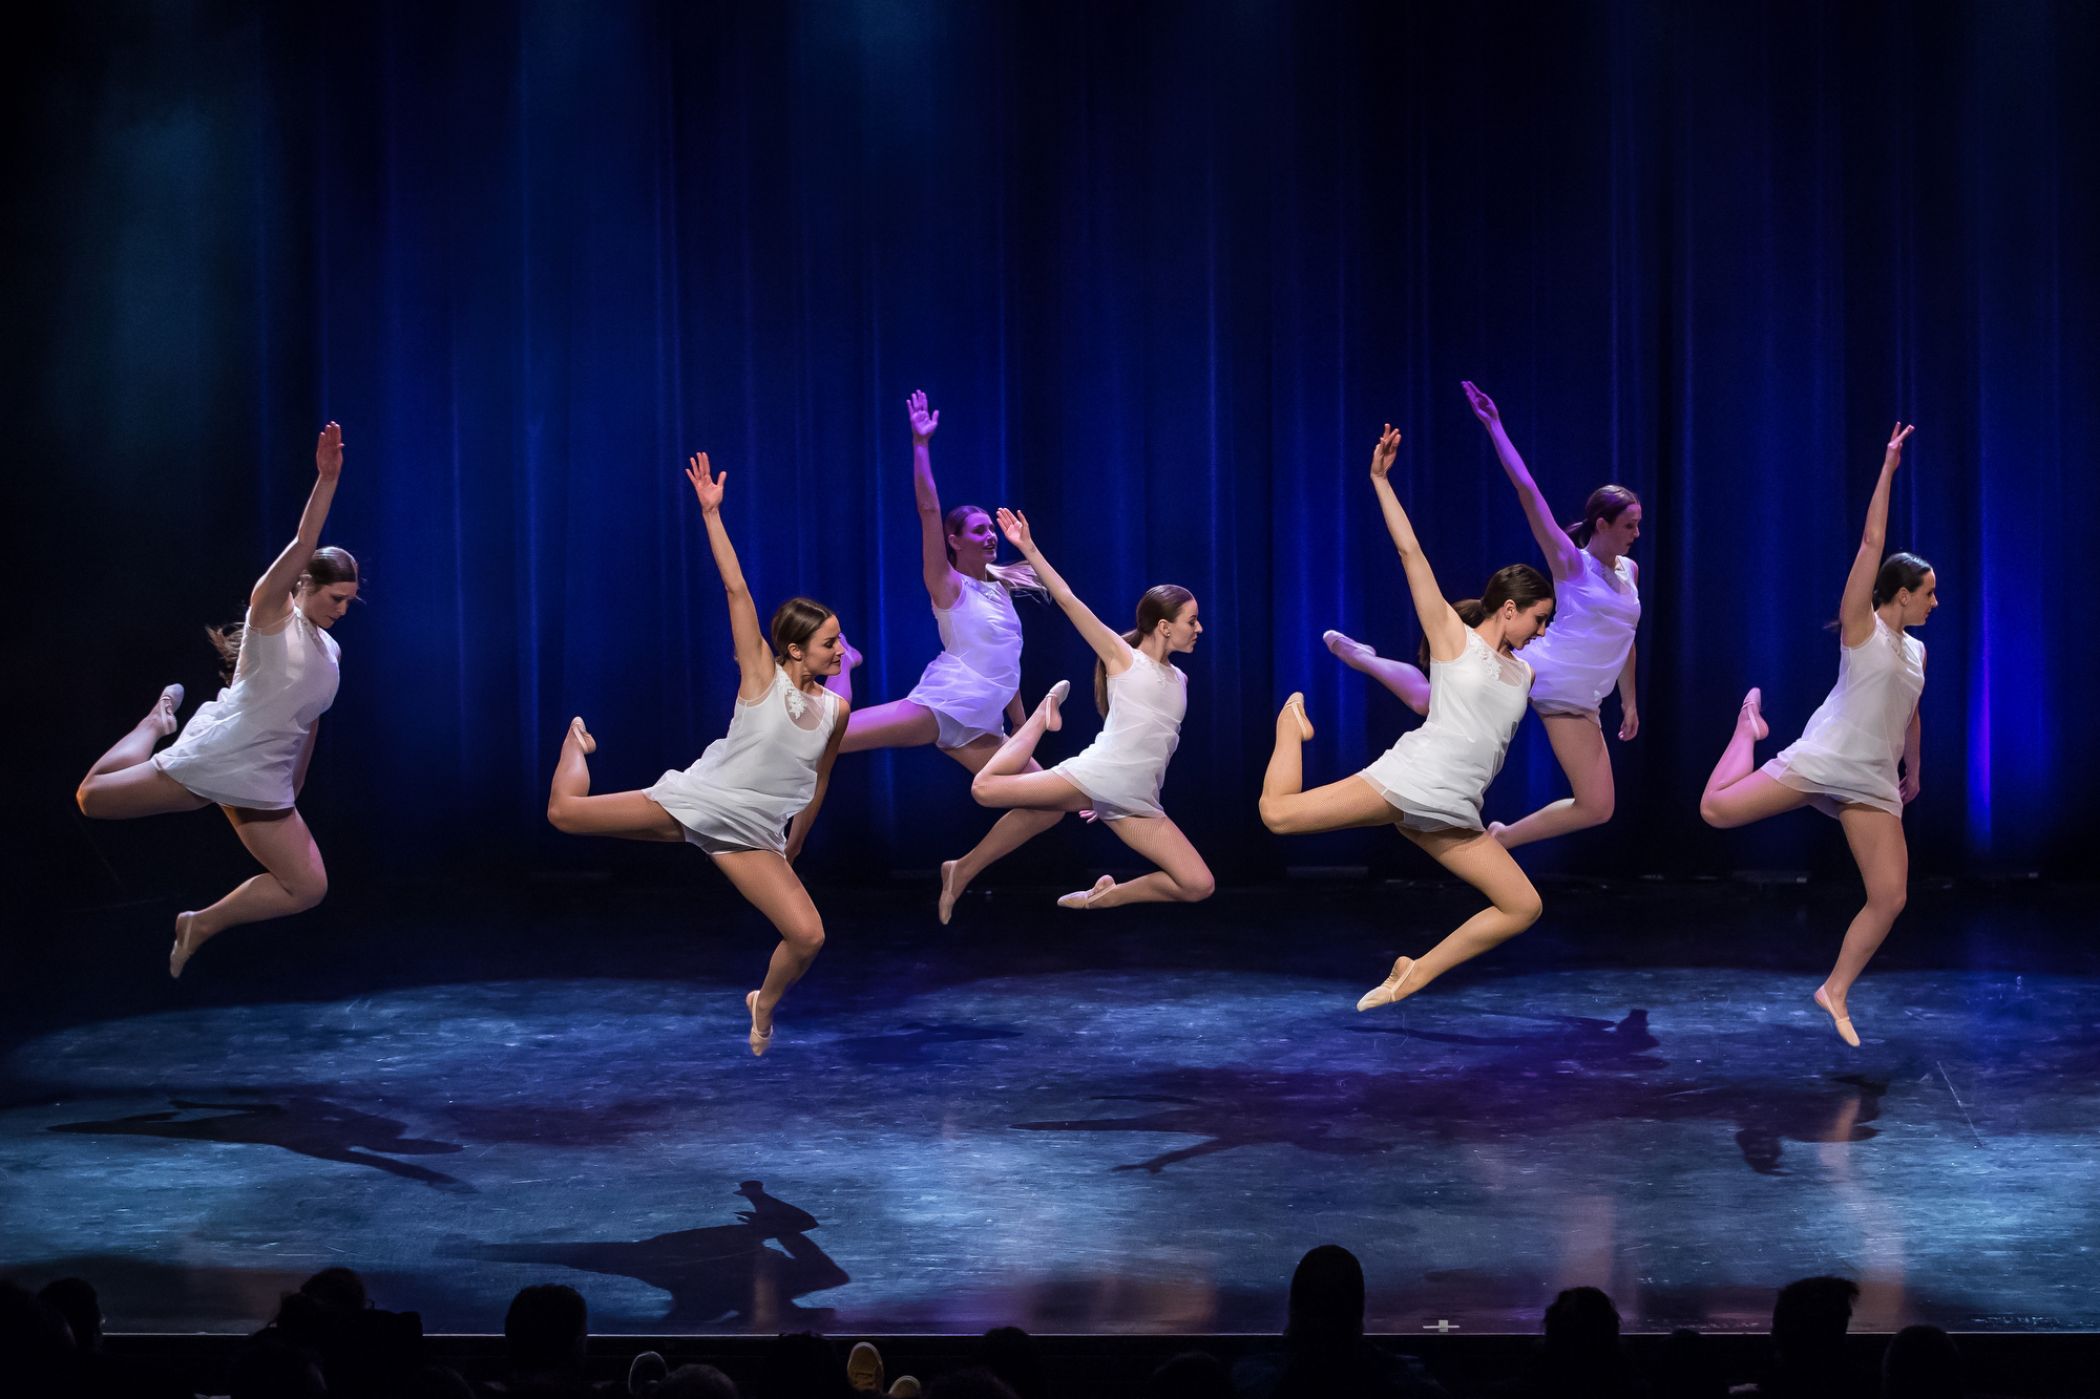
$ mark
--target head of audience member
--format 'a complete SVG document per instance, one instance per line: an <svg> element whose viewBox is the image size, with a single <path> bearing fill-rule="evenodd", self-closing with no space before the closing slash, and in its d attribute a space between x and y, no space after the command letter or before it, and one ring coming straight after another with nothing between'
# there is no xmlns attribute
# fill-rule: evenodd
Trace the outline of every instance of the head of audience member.
<svg viewBox="0 0 2100 1399"><path fill-rule="evenodd" d="M10 1282L0 1282L0 1378L4 1378L14 1393L38 1393L58 1390L78 1359L70 1329L59 1311L24 1288Z"/></svg>
<svg viewBox="0 0 2100 1399"><path fill-rule="evenodd" d="M738 1399L738 1391L727 1375L713 1366L698 1364L685 1364L671 1371L666 1378L647 1391L651 1399Z"/></svg>
<svg viewBox="0 0 2100 1399"><path fill-rule="evenodd" d="M1022 1328L1009 1326L988 1330L983 1339L980 1352L983 1367L991 1371L1021 1399L1048 1399L1049 1387L1040 1349L1032 1336Z"/></svg>
<svg viewBox="0 0 2100 1399"><path fill-rule="evenodd" d="M846 1376L844 1363L827 1340L810 1332L780 1334L766 1350L754 1393L761 1399L853 1399L854 1393Z"/></svg>
<svg viewBox="0 0 2100 1399"><path fill-rule="evenodd" d="M932 1382L925 1391L926 1399L1019 1399L1014 1390L989 1369L974 1367L945 1375Z"/></svg>
<svg viewBox="0 0 2100 1399"><path fill-rule="evenodd" d="M1964 1388L1962 1357L1951 1338L1941 1328L1925 1325L1906 1327L1892 1338L1883 1356L1881 1393L1884 1399L1962 1399Z"/></svg>
<svg viewBox="0 0 2100 1399"><path fill-rule="evenodd" d="M1349 1347L1362 1338L1364 1328L1365 1282L1360 1262L1349 1250L1336 1244L1323 1244L1308 1251L1297 1266L1290 1284L1286 1338L1294 1347Z"/></svg>
<svg viewBox="0 0 2100 1399"><path fill-rule="evenodd" d="M98 1351L101 1345L104 1319L97 1292L87 1280L76 1277L67 1277L49 1283L38 1292L37 1297L60 1314L71 1331L75 1348L82 1352Z"/></svg>
<svg viewBox="0 0 2100 1399"><path fill-rule="evenodd" d="M340 1312L357 1312L366 1309L370 1304L363 1281L355 1271L346 1267L331 1267L316 1273L300 1285L299 1294L313 1300L329 1310Z"/></svg>
<svg viewBox="0 0 2100 1399"><path fill-rule="evenodd" d="M1620 1337L1620 1317L1608 1296L1598 1288L1584 1286L1562 1290L1544 1314L1544 1334L1547 1353L1557 1364L1591 1366L1617 1358Z"/></svg>
<svg viewBox="0 0 2100 1399"><path fill-rule="evenodd" d="M229 1372L228 1399L321 1399L329 1392L321 1369L315 1358L305 1350L281 1340L266 1337L249 1343L236 1355Z"/></svg>
<svg viewBox="0 0 2100 1399"><path fill-rule="evenodd" d="M1229 1368L1216 1357L1204 1352L1192 1351L1175 1356L1152 1373L1147 1390L1148 1399L1234 1399L1235 1392Z"/></svg>
<svg viewBox="0 0 2100 1399"><path fill-rule="evenodd" d="M1856 1284L1848 1280L1826 1275L1797 1280L1780 1290L1774 1308L1770 1333L1781 1369L1813 1371L1840 1364L1852 1310L1860 1291Z"/></svg>
<svg viewBox="0 0 2100 1399"><path fill-rule="evenodd" d="M541 1284L524 1287L514 1296L506 1315L504 1328L508 1362L514 1376L578 1376L583 1375L588 1337L588 1311L584 1300L575 1289L559 1284Z"/></svg>

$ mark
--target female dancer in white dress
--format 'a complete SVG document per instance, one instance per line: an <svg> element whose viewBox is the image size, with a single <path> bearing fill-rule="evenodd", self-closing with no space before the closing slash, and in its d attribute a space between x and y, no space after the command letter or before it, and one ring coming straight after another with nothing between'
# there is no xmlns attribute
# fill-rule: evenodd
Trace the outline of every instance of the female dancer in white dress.
<svg viewBox="0 0 2100 1399"><path fill-rule="evenodd" d="M726 593L741 682L730 727L690 768L668 771L648 789L590 796L587 758L598 746L580 716L571 721L550 786L548 820L564 833L692 844L705 851L741 894L773 923L780 936L762 987L746 994L751 1052L762 1056L770 1046L775 1009L785 992L806 972L826 940L821 919L792 865L822 804L845 729L848 703L822 683L841 669L844 653L838 619L828 608L805 597L792 598L775 611L767 641L720 513L727 473L713 474L705 452L692 458L687 473L701 507L706 532Z"/></svg>
<svg viewBox="0 0 2100 1399"><path fill-rule="evenodd" d="M1734 733L1710 777L1699 805L1702 818L1717 828L1739 827L1809 804L1839 819L1865 884L1866 903L1849 924L1831 973L1812 995L1848 1046L1861 1043L1846 1005L1849 991L1887 935L1906 902L1908 858L1901 814L1920 789L1921 733L1918 703L1924 681L1925 647L1907 631L1924 623L1937 604L1935 572L1925 560L1907 552L1882 558L1891 485L1913 427L1896 424L1868 509L1861 543L1845 583L1839 614L1841 648L1838 683L1808 722L1799 740L1767 763L1755 768L1754 744L1768 735L1758 688L1749 690L1738 712Z"/></svg>
<svg viewBox="0 0 2100 1399"><path fill-rule="evenodd" d="M943 646L906 698L854 712L848 723L843 752L933 744L974 774L982 769L1005 740L1008 721L1018 728L1024 713L1019 692L1022 627L1012 601L1012 592L1040 588L1029 569L997 564L998 541L989 513L968 504L943 514L930 462L930 440L938 426L938 411L929 411L925 394L916 390L907 401L912 427L915 495L920 523L922 572ZM1062 820L1062 810L1015 809L1004 814L971 852L942 864L938 917L946 925L961 894L983 869ZM829 683L843 698L852 698L851 672L861 656L848 644L844 669Z"/></svg>
<svg viewBox="0 0 2100 1399"><path fill-rule="evenodd" d="M1551 581L1526 564L1506 566L1491 577L1480 599L1448 604L1387 477L1402 439L1388 424L1374 450L1370 476L1388 529L1400 556L1426 642L1430 688L1427 719L1360 774L1307 791L1303 789L1302 745L1314 735L1300 693L1292 693L1277 718L1274 749L1258 807L1265 826L1279 834L1311 833L1388 824L1490 899L1491 905L1460 925L1420 958L1399 956L1386 980L1357 1001L1359 1011L1406 999L1454 967L1524 931L1543 911L1539 895L1507 850L1482 829L1479 801L1501 765L1510 736L1522 718L1531 681L1530 668L1513 653L1542 633L1554 611Z"/></svg>
<svg viewBox="0 0 2100 1399"><path fill-rule="evenodd" d="M1088 749L1044 772L1033 761L1033 751L1045 732L1061 729L1060 705L1071 687L1061 680L973 778L972 795L985 806L1060 812L1090 809L1131 848L1159 867L1155 872L1121 883L1104 875L1091 888L1059 897L1059 907L1087 910L1140 902L1197 902L1211 897L1216 881L1200 855L1159 803L1167 765L1177 748L1186 706L1186 676L1169 658L1192 651L1203 630L1193 594L1175 585L1155 585L1139 600L1136 628L1119 635L1098 619L1040 553L1025 517L1003 508L998 511L999 528L1028 561L1042 584L1096 653L1095 698L1106 724Z"/></svg>
<svg viewBox="0 0 2100 1399"><path fill-rule="evenodd" d="M342 429L330 421L316 444L316 480L293 539L253 587L243 624L211 633L226 663L228 687L198 709L173 745L156 756L156 742L175 731L184 687L171 683L140 723L96 762L77 789L82 814L99 819L128 819L219 804L265 873L252 877L206 909L178 913L169 960L170 976L178 977L199 946L228 927L291 915L317 906L327 890L326 866L296 805L311 759L319 720L337 691L339 648L328 632L358 594L358 564L346 550L317 544L343 467Z"/></svg>
<svg viewBox="0 0 2100 1399"><path fill-rule="evenodd" d="M1636 695L1636 631L1640 616L1639 569L1627 552L1640 535L1642 505L1626 486L1605 485L1590 493L1581 520L1561 527L1507 434L1494 401L1469 381L1463 384L1474 413L1487 430L1555 582L1556 606L1552 628L1525 651L1535 675L1530 701L1571 784L1572 796L1552 802L1515 823L1490 823L1488 829L1507 849L1602 824L1614 815L1615 795L1612 767L1599 719L1602 700L1616 687L1622 714L1618 739L1629 742L1641 727ZM1323 639L1342 662L1381 682L1418 713L1428 712L1429 680L1415 665L1378 656L1370 646L1330 630Z"/></svg>

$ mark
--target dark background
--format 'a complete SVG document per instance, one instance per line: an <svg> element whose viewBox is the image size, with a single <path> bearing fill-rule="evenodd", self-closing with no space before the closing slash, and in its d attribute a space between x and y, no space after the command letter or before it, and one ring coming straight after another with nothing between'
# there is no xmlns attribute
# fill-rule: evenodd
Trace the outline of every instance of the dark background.
<svg viewBox="0 0 2100 1399"><path fill-rule="evenodd" d="M339 628L345 674L303 805L341 886L485 872L664 868L676 855L560 838L541 819L546 779L567 717L590 717L598 790L644 785L723 731L736 682L721 592L679 467L699 447L731 473L726 516L763 609L800 590L833 604L867 654L862 702L901 698L938 644L918 574L904 395L922 386L943 415L933 454L944 500L1025 508L1047 553L1105 618L1121 623L1150 582L1191 586L1207 621L1166 803L1228 883L1324 862L1427 873L1387 832L1277 841L1253 814L1276 704L1302 686L1319 729L1309 780L1353 772L1414 720L1320 647L1327 626L1411 653L1417 628L1363 472L1381 422L1404 427L1398 485L1450 595L1536 550L1457 382L1488 387L1561 516L1609 479L1645 498L1642 736L1614 750L1621 810L1612 826L1525 852L1534 869L1625 874L1848 865L1835 827L1807 814L1726 835L1699 826L1695 799L1747 684L1764 686L1777 750L1835 679L1831 618L1890 422L1920 422L1897 486L1888 542L1934 560L1944 605L1928 629L1924 794L1906 823L1919 871L2085 874L2096 672L2090 615L2100 167L2100 8L2082 4L384 4L105 4L44 15L7 47L6 486L17 600L10 858L59 904L122 897L156 861L245 867L212 816L92 829L71 808L73 783L172 678L210 693L204 623L227 620L296 522L321 421L344 423L349 461L327 537L363 560L366 601ZM806 865L821 882L932 868L986 828L958 766L925 750L843 759ZM1524 726L1488 810L1508 819L1565 790L1541 731ZM1090 661L1056 610L1026 604L1026 698ZM1067 824L1009 867L1020 876L1124 859L1111 835ZM1094 728L1082 713L1044 755L1074 752Z"/></svg>

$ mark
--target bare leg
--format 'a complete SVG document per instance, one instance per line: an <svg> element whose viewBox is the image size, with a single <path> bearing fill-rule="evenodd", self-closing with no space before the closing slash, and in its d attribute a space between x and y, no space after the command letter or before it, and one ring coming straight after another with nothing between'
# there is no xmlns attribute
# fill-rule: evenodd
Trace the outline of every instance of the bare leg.
<svg viewBox="0 0 2100 1399"><path fill-rule="evenodd" d="M1070 690L1069 681L1060 681L1051 687L1030 717L987 760L972 779L972 796L979 804L992 807L1029 807L1067 811L1084 809L1088 804L1087 796L1067 780L1051 772L1042 771L1032 762L1034 750L1044 733L1061 729L1059 706Z"/></svg>
<svg viewBox="0 0 2100 1399"><path fill-rule="evenodd" d="M975 847L962 857L942 863L938 914L939 922L945 926L950 921L956 901L974 879L990 865L1061 821L1064 809L1014 808L1002 815ZM1005 744L988 736L962 749L946 751L974 774L982 770ZM1040 765L1030 758L1023 772L1041 772Z"/></svg>
<svg viewBox="0 0 2100 1399"><path fill-rule="evenodd" d="M930 709L909 700L899 700L849 713L847 733L841 744L841 751L850 753L875 749L932 745L938 738L938 720Z"/></svg>
<svg viewBox="0 0 2100 1399"><path fill-rule="evenodd" d="M1488 830L1506 849L1603 824L1611 819L1616 804L1611 760L1600 725L1587 718L1568 715L1548 715L1541 718L1560 765L1569 778L1573 796L1551 803L1513 824L1492 823Z"/></svg>
<svg viewBox="0 0 2100 1399"><path fill-rule="evenodd" d="M1369 645L1355 640L1338 631L1331 630L1323 633L1323 640L1332 653L1346 665L1378 681L1417 714L1427 716L1430 699L1430 683L1426 674L1415 665L1382 657Z"/></svg>
<svg viewBox="0 0 2100 1399"><path fill-rule="evenodd" d="M1401 833L1491 900L1491 905L1462 924L1420 958L1399 957L1386 981L1358 1001L1359 1011L1406 999L1454 967L1484 953L1529 928L1542 913L1542 903L1534 887L1504 847L1483 832L1449 831L1418 832L1401 827Z"/></svg>
<svg viewBox="0 0 2100 1399"><path fill-rule="evenodd" d="M1814 997L1833 1018L1838 1034L1851 1046L1860 1043L1847 1012L1847 994L1891 929L1907 902L1907 845L1900 818L1864 805L1847 805L1838 815L1865 884L1866 902L1849 925L1833 969Z"/></svg>
<svg viewBox="0 0 2100 1399"><path fill-rule="evenodd" d="M770 851L741 851L711 856L741 894L771 922L781 938L771 956L763 985L745 998L751 1017L749 1040L754 1055L766 1052L772 1035L774 1012L786 991L806 972L826 942L822 921L803 885L783 856Z"/></svg>
<svg viewBox="0 0 2100 1399"><path fill-rule="evenodd" d="M245 847L265 868L206 909L178 914L169 964L170 977L180 977L187 961L207 940L230 927L288 916L310 909L322 901L327 891L326 867L305 823L296 809L280 812L253 812L227 808L228 815Z"/></svg>
<svg viewBox="0 0 2100 1399"><path fill-rule="evenodd" d="M1199 902L1209 898L1215 890L1215 878L1199 853L1169 817L1126 817L1108 823L1111 830L1129 847L1158 866L1157 871L1120 884L1105 877L1090 890L1060 898L1060 906L1093 910L1137 903L1162 902Z"/></svg>
<svg viewBox="0 0 2100 1399"><path fill-rule="evenodd" d="M1312 833L1392 823L1395 813L1382 795L1365 780L1352 776L1307 792L1303 790L1302 745L1313 736L1313 727L1304 715L1302 694L1293 693L1277 716L1274 749L1265 773L1259 811L1266 828L1278 834Z"/></svg>
<svg viewBox="0 0 2100 1399"><path fill-rule="evenodd" d="M1769 733L1761 714L1761 691L1752 687L1740 706L1732 736L1711 774L1700 803L1701 817L1710 825L1723 829L1745 825L1807 804L1811 797L1771 778L1755 768L1755 744Z"/></svg>
<svg viewBox="0 0 2100 1399"><path fill-rule="evenodd" d="M571 720L550 785L548 820L563 833L662 842L683 842L685 829L662 807L639 790L593 797L589 792L590 781L587 759L597 746L580 717Z"/></svg>
<svg viewBox="0 0 2100 1399"><path fill-rule="evenodd" d="M210 803L190 792L149 762L158 741L177 731L176 712L184 695L182 685L168 685L147 714L91 767L76 791L76 801L83 814L95 819L130 819L149 815L199 809Z"/></svg>

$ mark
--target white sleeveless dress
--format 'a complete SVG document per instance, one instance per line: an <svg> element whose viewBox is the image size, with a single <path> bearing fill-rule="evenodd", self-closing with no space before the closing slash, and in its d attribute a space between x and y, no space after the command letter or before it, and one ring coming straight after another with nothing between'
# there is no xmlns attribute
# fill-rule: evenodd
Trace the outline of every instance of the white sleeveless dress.
<svg viewBox="0 0 2100 1399"><path fill-rule="evenodd" d="M153 757L153 764L195 795L224 806L254 810L288 810L295 806L294 780L299 757L318 718L330 708L339 686L339 647L330 635L313 623L295 606L287 623L275 632L261 633L247 623L232 684L198 708L173 744Z"/></svg>
<svg viewBox="0 0 2100 1399"><path fill-rule="evenodd" d="M959 575L961 587L954 607L933 609L944 650L929 665L906 698L933 711L938 724L937 746L944 750L961 748L982 737L1005 738L1005 708L1019 690L1022 628L1008 589L996 582Z"/></svg>
<svg viewBox="0 0 2100 1399"><path fill-rule="evenodd" d="M1634 641L1642 608L1630 560L1622 554L1608 570L1588 549L1582 549L1580 570L1570 579L1556 581L1556 607L1548 629L1524 648L1524 659L1535 673L1530 705L1542 715L1575 715L1597 720L1601 703L1616 685Z"/></svg>
<svg viewBox="0 0 2100 1399"><path fill-rule="evenodd" d="M1051 769L1087 795L1098 817L1104 821L1165 815L1159 799L1167 766L1177 748L1187 704L1185 674L1175 666L1154 661L1142 651L1132 647L1133 664L1107 679L1109 710L1103 729L1085 750Z"/></svg>
<svg viewBox="0 0 2100 1399"><path fill-rule="evenodd" d="M1841 647L1838 683L1809 720L1799 740L1765 763L1761 770L1786 786L1843 804L1862 804L1901 818L1903 810L1897 774L1907 728L1923 690L1925 649L1921 641L1889 626L1876 613L1873 635L1857 647Z"/></svg>
<svg viewBox="0 0 2100 1399"><path fill-rule="evenodd" d="M785 854L785 828L815 794L819 764L837 719L839 698L826 689L814 697L792 684L784 667L776 666L773 685L755 701L738 698L727 734L710 745L689 769L668 771L643 793L685 827L688 841L712 855L762 849Z"/></svg>
<svg viewBox="0 0 2100 1399"><path fill-rule="evenodd" d="M1433 660L1430 667L1431 699L1424 725L1403 735L1389 750L1360 773L1401 815L1401 824L1416 830L1461 829L1483 831L1480 809L1484 792L1502 765L1511 736L1523 716L1532 682L1531 669L1521 658L1496 650L1468 627L1464 653L1449 661Z"/></svg>

